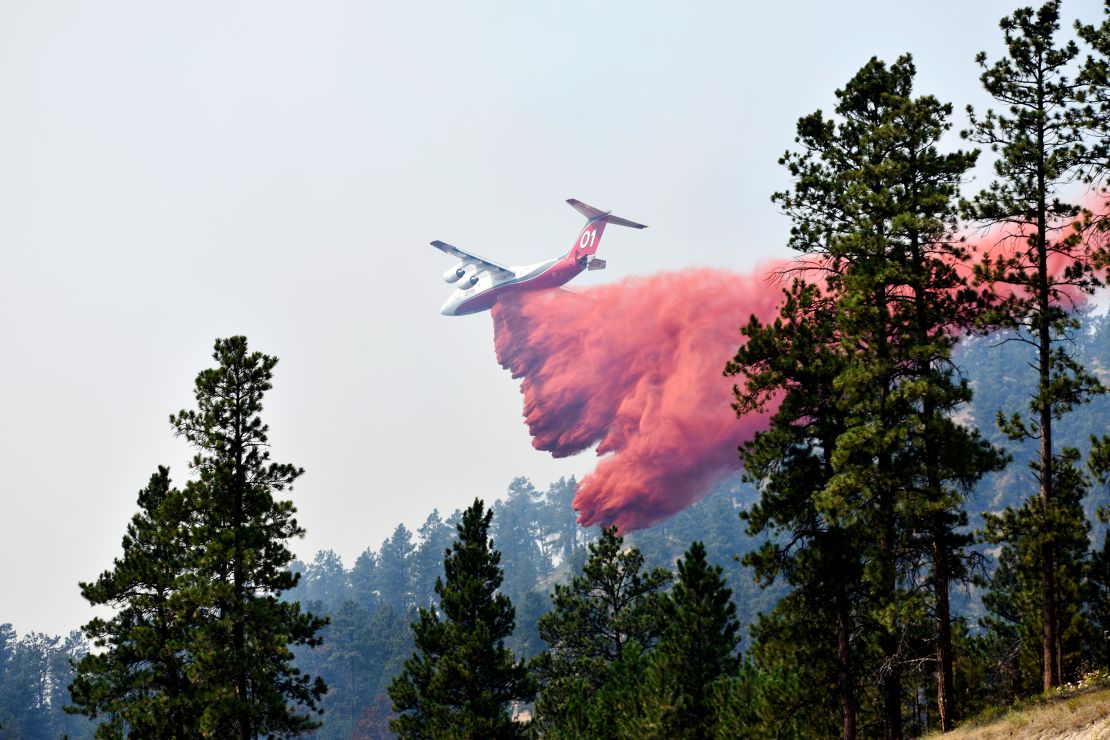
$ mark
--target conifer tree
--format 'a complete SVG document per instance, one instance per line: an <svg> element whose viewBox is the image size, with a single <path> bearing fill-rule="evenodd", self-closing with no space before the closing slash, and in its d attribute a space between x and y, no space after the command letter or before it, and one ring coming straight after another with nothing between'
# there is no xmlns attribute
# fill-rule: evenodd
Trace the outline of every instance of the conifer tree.
<svg viewBox="0 0 1110 740"><path fill-rule="evenodd" d="M199 372L195 385L196 409L184 410L169 418L176 433L198 450L190 465L197 477L187 483L183 496L192 515L188 528L192 547L188 580L181 594L198 609L190 649L192 661L190 672L204 704L201 734L248 739L270 734L299 735L319 726L311 716L326 688L322 680L304 676L293 664L292 645L318 645L317 632L327 621L301 611L299 603L280 600L279 595L295 586L298 578L287 569L294 557L285 543L305 533L296 520L292 501L274 496L289 490L304 470L270 460L268 429L261 418L263 396L271 387L276 358L249 350L245 336L216 340L213 358L218 366Z"/></svg>
<svg viewBox="0 0 1110 740"><path fill-rule="evenodd" d="M70 690L74 710L93 718L107 716L97 729L97 737L191 738L199 735L203 702L189 674L189 650L193 642L193 619L197 610L181 593L181 582L187 571L191 547L186 523L191 519L181 492L172 487L168 469L161 466L138 496L139 512L133 516L123 540L123 555L94 582L80 584L82 595L91 605L120 607L111 618L96 617L82 628L97 649L80 660Z"/></svg>
<svg viewBox="0 0 1110 740"><path fill-rule="evenodd" d="M399 524L390 537L383 541L378 553L375 572L377 589L381 599L403 614L413 603L413 589L415 582L415 560L416 546L413 542L411 533L403 524Z"/></svg>
<svg viewBox="0 0 1110 740"><path fill-rule="evenodd" d="M523 663L517 661L504 644L514 628L514 609L509 599L498 591L503 579L499 552L493 549L489 534L492 510L486 510L480 499L465 511L457 527L459 535L444 558L444 578L437 580L435 589L440 599L440 608L422 608L412 626L416 650L388 688L395 710L401 715L389 725L401 738L508 738L521 736L524 728L510 717L510 703L530 701L534 694L534 684Z"/></svg>
<svg viewBox="0 0 1110 740"><path fill-rule="evenodd" d="M1079 325L1068 313L1070 296L1092 291L1097 284L1088 252L1072 226L1080 208L1059 198L1060 189L1073 179L1084 162L1082 84L1067 75L1079 52L1075 42L1058 43L1060 2L1053 0L1036 9L1023 7L1000 21L1007 54L991 64L983 52L976 57L983 71L980 79L988 93L1006 108L1006 113L987 112L980 118L969 105L972 128L963 134L999 153L994 166L996 180L973 201L973 215L984 223L999 225L1017 246L1007 254L984 259L976 274L984 284L1011 288L985 319L992 325L1016 329L1015 339L1028 344L1039 386L1026 411L999 411L999 426L1012 440L1037 440L1040 452L1032 467L1038 499L1024 507L1028 516L1011 515L994 521L991 537L1002 542L1025 538L1036 548L1040 582L1041 648L1045 691L1061 683L1058 566L1062 528L1080 525L1059 502L1058 480L1075 478L1073 455L1054 444L1054 426L1067 411L1103 390L1100 383L1068 352L1067 339Z"/></svg>
<svg viewBox="0 0 1110 740"><path fill-rule="evenodd" d="M952 330L973 321L976 307L953 265L965 252L953 235L959 180L975 161L975 152L940 153L937 143L948 128L951 107L928 96L913 97L915 69L908 55L889 65L873 58L837 94L836 118L827 119L820 111L798 120L798 149L781 158L794 179L793 189L773 196L792 218L791 246L809 256L809 268L823 271L832 305L820 318L834 323L824 336L835 337L835 350L828 355L841 358L831 383L843 427L831 446L824 440L829 476L813 494L817 510L841 531L873 533L861 560L870 619L883 660L879 670L886 737L902 736L902 668L907 635L928 608L935 615L933 639L941 724L947 728L952 722L952 636L948 595L953 581L962 577L967 539L958 533L965 520L962 497L984 472L997 468L1001 458L975 434L950 420L955 409L970 399L970 388L954 374L951 362ZM922 558L931 563L928 600L915 576ZM779 446L791 468L805 470L806 460L790 446ZM771 375L765 381L789 389L792 377ZM780 421L807 426L807 416Z"/></svg>
<svg viewBox="0 0 1110 740"><path fill-rule="evenodd" d="M93 716L108 712L107 735L166 737L208 736L249 739L264 735L298 736L318 726L310 715L326 688L322 680L305 677L293 664L292 645L319 645L316 634L325 621L300 611L299 604L278 598L296 585L298 576L289 570L293 557L285 542L302 534L291 502L273 495L288 490L302 471L291 465L270 462L267 427L260 418L263 394L270 389L275 358L249 352L244 336L216 340L214 358L219 365L198 374L195 387L196 409L170 416L175 431L198 450L190 465L196 475L181 491L171 488L167 470L162 467L139 497L140 508L124 540L124 556L94 583L81 585L88 600L121 608L115 618L93 620L85 629L105 652L95 652L81 663L72 691L76 707Z"/></svg>
<svg viewBox="0 0 1110 740"><path fill-rule="evenodd" d="M573 736L608 720L591 716L599 708L607 711L597 694L613 677L613 666L620 661L622 678L644 666L645 653L655 647L663 628L662 605L665 599L662 589L672 580L670 574L662 568L643 573L643 557L637 548L624 549L624 542L614 526L603 529L600 539L588 546L589 556L580 575L574 577L569 584L555 584L552 611L539 619L539 632L549 649L535 660L534 669L543 687L535 708L535 723L547 734Z"/></svg>
<svg viewBox="0 0 1110 740"><path fill-rule="evenodd" d="M744 375L746 383L734 387L734 407L738 415L760 412L773 400L780 401L767 431L758 434L740 449L746 478L760 485L760 500L742 515L752 536L770 532L778 535L744 557L759 583L766 587L783 578L793 590L753 627L753 654L760 670L773 672L781 668L802 674L808 679L792 684L802 691L812 691L814 686L835 686L835 698L840 702L842 738L856 737L858 720L857 682L862 663L858 641L858 620L867 593L862 584L863 552L861 535L845 529L834 515L819 508L815 494L827 484L833 473L831 456L846 421L834 383L847 361L837 342L832 317L836 304L814 285L798 277L785 293L779 316L768 326L753 317L742 330L747 340L726 367L726 376ZM773 695L785 708L806 700L783 691Z"/></svg>
<svg viewBox="0 0 1110 740"><path fill-rule="evenodd" d="M1097 665L1105 669L1110 669L1110 528L1104 532L1102 547L1091 554L1088 573L1086 600L1092 636L1091 654ZM1097 437L1092 435L1088 468L1095 481L1101 486L1103 493L1110 489L1110 436L1104 435ZM1096 515L1103 524L1110 523L1110 505L1103 505L1097 509Z"/></svg>
<svg viewBox="0 0 1110 740"><path fill-rule="evenodd" d="M418 530L421 541L413 555L415 575L414 590L416 605L425 607L435 605L435 581L442 576L443 554L449 547L454 538L456 529L442 519L437 509L433 510Z"/></svg>
<svg viewBox="0 0 1110 740"><path fill-rule="evenodd" d="M718 685L721 680L734 677L738 671L739 625L735 617L735 606L731 601L731 590L725 584L721 567L708 565L704 544L695 540L677 564L678 575L673 590L663 605L666 627L652 659L651 674L666 700L649 709L648 716L656 715L662 736L700 740L716 737L715 718L717 714Z"/></svg>
<svg viewBox="0 0 1110 740"><path fill-rule="evenodd" d="M996 671L1007 674L1006 679L1016 697L1039 693L1043 688L1043 655L1040 648L1043 625L1039 526L1042 522L1039 502L1035 497L1019 507L1011 507L1001 514L987 517L986 535L988 542L1001 543L999 563L983 601L988 613L983 619L987 641L1004 649L993 657ZM1089 578L1089 526L1081 503L1088 491L1087 481L1074 463L1077 453L1072 449L1069 455L1058 460L1053 509L1055 569L1054 578L1057 595L1054 617L1056 626L1055 659L1064 681L1077 680L1102 640L1093 629L1090 616L1098 614L1097 591L1091 594L1092 584Z"/></svg>

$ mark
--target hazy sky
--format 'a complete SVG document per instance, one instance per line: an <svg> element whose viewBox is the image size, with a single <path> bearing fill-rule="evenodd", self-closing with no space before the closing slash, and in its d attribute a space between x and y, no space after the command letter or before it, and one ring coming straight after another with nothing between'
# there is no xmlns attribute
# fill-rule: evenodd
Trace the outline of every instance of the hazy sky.
<svg viewBox="0 0 1110 740"><path fill-rule="evenodd" d="M111 565L138 492L158 464L169 464L182 483L191 451L170 432L167 415L191 404L193 378L208 365L214 338L245 333L254 348L281 358L265 410L275 457L307 468L293 495L308 536L293 547L303 559L330 546L350 565L364 548L378 545L400 521L415 529L433 507L445 511L501 495L514 475L527 475L538 485L592 468L591 453L558 462L533 449L522 421L518 385L494 361L489 315L447 318L437 312L450 289L439 278L451 261L427 244L437 237L512 265L538 261L567 250L583 220L562 201L571 196L651 226L646 232L609 228L600 251L610 269L581 276L579 286L694 265L749 270L764 258L784 255L788 225L768 197L787 183L775 160L791 143L797 117L833 104L833 94L871 55L915 54L920 89L957 104L982 103L973 55L1000 49L997 19L1014 8L1012 1L672 2L152 2L0 0L0 535L0 618L22 631L64 632L89 619L76 585ZM1101 2L1065 2L1067 17L1099 18Z"/></svg>

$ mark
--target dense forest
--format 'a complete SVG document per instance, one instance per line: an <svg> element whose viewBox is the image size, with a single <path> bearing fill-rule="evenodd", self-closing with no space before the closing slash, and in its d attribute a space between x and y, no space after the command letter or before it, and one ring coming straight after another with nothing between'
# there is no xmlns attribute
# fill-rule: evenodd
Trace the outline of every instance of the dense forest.
<svg viewBox="0 0 1110 740"><path fill-rule="evenodd" d="M389 538L346 565L333 551L319 551L310 562L294 561L289 568L302 577L283 598L301 601L310 612L330 617L322 631L323 645L298 651L297 665L308 674L322 676L330 689L321 702L323 726L312 734L318 738L389 737L388 722L394 715L387 688L414 650L410 623L417 607L436 604L435 579L443 577L443 554L456 537L461 509L445 516L434 509L414 532L400 523ZM551 610L553 587L579 575L601 530L576 526L571 505L575 480L559 480L541 489L525 478L516 478L504 492L489 492L493 504L492 537L510 571L502 587L516 608L515 629L505 644L521 658L533 659L546 648L538 629L539 618ZM691 541L703 541L709 562L721 566L741 626L740 654L751 649L750 626L772 609L786 591L778 582L764 589L737 557L756 550L764 539L749 536L737 514L759 499L756 489L736 475L692 507L660 525L629 534L624 542L642 552L645 572L661 567L669 571ZM60 710L69 703L68 686L73 677L70 661L84 656L88 644L79 630L61 638L30 632L18 638L11 625L0 626L0 722L6 737L80 737L92 734L92 721ZM1032 394L1035 381L1019 372L1012 382L996 382L1021 366L1021 347L995 336L966 338L956 349L956 362L975 389L975 399L964 412L1015 456L1010 468L988 475L968 497L968 512L997 512L1020 504L1026 484L1019 469L1035 457L1036 445L1006 441L994 425L994 412ZM987 658L993 641L1009 640L1008 648L1021 644L984 606L985 578L995 571L997 550L983 543L980 579L953 592L968 653L961 661L969 688L976 682L975 708L1035 690L995 684L993 695L982 672L993 669ZM1110 381L1110 316L1087 314L1071 345L1077 358ZM1092 434L1101 434L1110 415L1110 398L1099 397L1067 417L1059 429L1061 441L1087 452ZM1092 549L1104 541L1104 527L1094 514L1106 501L1106 490L1092 489L1082 502L1095 530L1088 534ZM1093 656L1073 671L1077 674L1099 665ZM925 706L913 707L923 727L928 721ZM968 524L969 530L981 529L984 521L977 513Z"/></svg>
<svg viewBox="0 0 1110 740"><path fill-rule="evenodd" d="M737 350L720 368L736 381L732 401L736 414L766 413L769 425L738 449L743 470L661 525L634 532L579 527L574 516L574 479L538 487L523 477L463 510L430 513L414 531L403 525L348 565L329 549L297 561L288 544L303 533L287 494L304 470L272 459L261 409L278 359L250 349L244 336L216 340L212 366L196 376L195 407L170 415L172 430L196 452L183 485L158 466L143 489L114 564L78 588L91 605L111 608L65 638L0 627L0 737L551 737L902 737L947 730L977 712L1079 683L1110 683L1110 435L1110 319L1096 301L1110 266L1105 187L1110 136L1110 2L1100 23L1062 30L1056 1L1002 18L1003 57L978 56L982 83L999 110L969 110L962 141L993 156L994 179L976 194L964 188L982 151L949 146L953 106L916 91L913 58L871 59L838 91L834 110L804 115L783 158L791 186L771 197L791 222L790 248L799 254L773 321L737 316Z"/></svg>

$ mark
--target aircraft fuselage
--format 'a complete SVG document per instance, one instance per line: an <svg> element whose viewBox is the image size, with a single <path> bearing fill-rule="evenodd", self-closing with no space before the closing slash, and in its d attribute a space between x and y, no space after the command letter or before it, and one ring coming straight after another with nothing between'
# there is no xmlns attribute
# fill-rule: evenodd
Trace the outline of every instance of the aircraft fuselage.
<svg viewBox="0 0 1110 740"><path fill-rule="evenodd" d="M568 256L522 267L512 266L514 277L482 271L476 284L464 290L455 289L441 308L442 315L457 316L489 310L500 297L508 293L548 289L562 286L586 269L586 265Z"/></svg>

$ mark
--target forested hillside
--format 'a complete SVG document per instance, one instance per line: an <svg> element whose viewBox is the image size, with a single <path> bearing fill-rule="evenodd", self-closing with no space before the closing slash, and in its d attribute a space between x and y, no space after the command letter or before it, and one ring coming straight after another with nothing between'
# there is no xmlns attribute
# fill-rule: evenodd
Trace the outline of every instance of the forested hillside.
<svg viewBox="0 0 1110 740"><path fill-rule="evenodd" d="M331 622L322 630L323 646L298 651L297 664L305 672L323 677L330 688L323 700L323 726L313 736L334 738L386 736L391 707L386 688L413 650L409 624L415 607L435 605L434 583L443 573L443 554L454 539L461 511L444 515L434 509L414 532L400 523L388 539L367 549L352 563L345 564L333 551L320 551L309 562L295 561L292 568L303 576L286 598L303 602L311 612L328 616ZM551 609L551 588L582 571L588 544L597 540L600 530L577 527L571 505L575 480L560 480L539 489L527 478L516 478L503 493L493 492L493 538L508 568L503 589L516 607L516 628L508 644L519 656L532 658L545 648L536 626L540 617ZM780 585L761 588L737 558L757 548L760 541L748 535L738 513L757 499L753 488L735 476L696 505L656 527L632 533L625 542L643 552L646 568L671 568L692 540L704 541L709 562L721 565L742 625L741 652L750 646L747 626L773 607L784 591ZM57 710L68 702L69 661L83 655L87 646L79 631L61 639L31 632L18 638L10 624L0 632L0 724L11 737L55 737L65 732L76 738L87 733L88 721ZM977 392L969 413L977 425L1005 443L993 426L994 409L1009 407L1032 391L1029 380L1013 370L1021 362L1018 348L994 336L965 339L957 353L958 363ZM999 511L1021 501L1028 483L1014 467L986 478L969 499L969 512ZM1100 374L1110 367L1110 316L1088 316L1075 339L1075 351ZM1066 443L1088 449L1090 435L1103 432L1110 415L1110 400L1103 396L1069 417L1059 430ZM966 625L969 635L983 634L982 588L970 588L957 593L960 611L973 617ZM1036 453L1034 445L1011 445L1016 465L1022 465ZM1105 491L1093 489L1083 503L1090 514L1106 501ZM993 562L983 562L983 575L993 572ZM977 515L968 525L972 530L983 525ZM1102 544L1102 534L1091 532L1092 542Z"/></svg>

